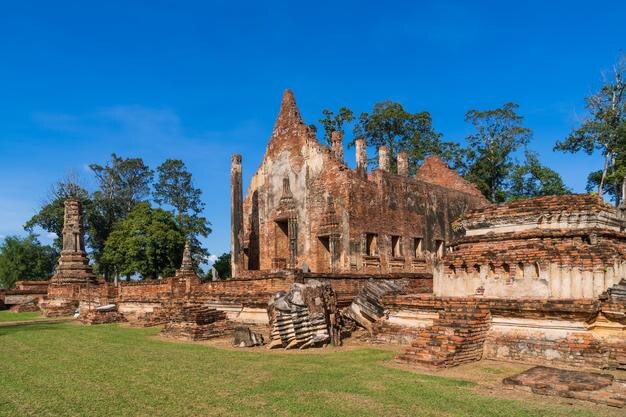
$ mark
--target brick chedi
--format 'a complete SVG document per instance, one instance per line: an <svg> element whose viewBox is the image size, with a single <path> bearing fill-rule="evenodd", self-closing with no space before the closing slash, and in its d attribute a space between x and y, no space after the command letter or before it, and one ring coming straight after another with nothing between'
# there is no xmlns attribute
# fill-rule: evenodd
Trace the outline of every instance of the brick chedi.
<svg viewBox="0 0 626 417"><path fill-rule="evenodd" d="M323 146L302 119L291 91L284 94L278 117L261 166L253 176L245 198L241 205L241 156L234 155L231 169L232 257L234 275L242 277L294 268L304 268L314 273L357 274L415 273L430 272L429 254L443 254L443 247L456 236L450 224L467 210L484 206L487 202L478 190L451 170L437 157L427 158L416 177L408 177L407 154L398 154L398 164L392 164L390 151L384 147L379 150L380 168L367 173L366 143L360 138L356 143L357 170L351 169L345 164L341 132L332 133L330 146ZM398 175L390 168L397 165L399 169Z"/></svg>
<svg viewBox="0 0 626 417"><path fill-rule="evenodd" d="M477 294L489 297L517 298L521 297L590 299L596 298L608 288L626 277L626 223L618 210L602 201L597 195L567 195L532 198L499 205L491 205L466 213L457 224L466 234L450 244L448 252L435 273L435 293L444 296L465 296Z"/></svg>
<svg viewBox="0 0 626 417"><path fill-rule="evenodd" d="M92 283L97 280L89 264L84 243L84 232L82 206L79 200L69 199L65 201L64 223L62 240L63 244L61 253L55 273L51 279L51 283L55 284L84 283Z"/></svg>

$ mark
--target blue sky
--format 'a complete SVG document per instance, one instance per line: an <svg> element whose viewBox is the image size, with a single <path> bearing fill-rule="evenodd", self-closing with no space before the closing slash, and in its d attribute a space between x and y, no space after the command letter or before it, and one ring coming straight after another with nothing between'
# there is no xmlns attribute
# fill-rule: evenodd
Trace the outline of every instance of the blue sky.
<svg viewBox="0 0 626 417"><path fill-rule="evenodd" d="M469 108L487 109L512 101L518 103L527 126L535 131L531 148L539 153L542 161L558 171L573 190L583 192L587 173L601 165L597 157L552 153L553 144L577 125L584 112L584 97L598 88L601 70L608 70L626 44L626 2L533 1L325 2L238 2L174 1L41 2L0 1L0 236L23 233L22 227L45 198L51 184L71 171L81 174L91 188L95 185L86 167L91 163L105 163L112 152L125 157L141 157L153 168L168 157L184 159L203 193L207 216L215 230L204 243L216 255L228 250L230 154L242 153L245 182L260 163L285 88L293 89L306 122L316 122L323 108L346 105L358 112L369 110L374 103L387 99L398 101L411 111L431 111L436 128L449 140L461 141L470 131L463 118ZM346 158L351 162L354 151L348 150Z"/></svg>

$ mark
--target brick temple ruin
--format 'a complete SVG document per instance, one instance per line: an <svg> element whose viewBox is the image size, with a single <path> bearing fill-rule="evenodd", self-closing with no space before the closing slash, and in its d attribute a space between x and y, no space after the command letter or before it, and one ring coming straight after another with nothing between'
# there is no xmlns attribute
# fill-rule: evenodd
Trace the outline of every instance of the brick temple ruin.
<svg viewBox="0 0 626 417"><path fill-rule="evenodd" d="M82 315L100 306L115 305L116 315L134 325L163 325L180 336L191 335L202 339L205 331L224 335L236 325L254 325L269 333L268 304L280 292L288 293L294 284L317 283L331 289L336 312L368 329L370 342L405 345L405 351L398 360L435 367L446 367L486 358L529 363L626 369L626 208L614 208L592 194L542 197L494 205L437 157L428 157L413 176L409 176L407 154L400 153L392 165L387 148L379 148L379 169L367 169L367 145L361 140L356 141L356 170L345 164L341 132L334 132L331 147L323 146L301 118L292 92L286 92L263 160L244 197L241 156L233 155L231 167L231 253L234 278L227 281L200 282L187 255L175 277L153 281L110 283L95 279L85 259L80 204L67 202L62 255L41 306L45 315L62 315L79 308ZM220 316L232 324L215 324ZM102 314L97 322L107 321Z"/></svg>

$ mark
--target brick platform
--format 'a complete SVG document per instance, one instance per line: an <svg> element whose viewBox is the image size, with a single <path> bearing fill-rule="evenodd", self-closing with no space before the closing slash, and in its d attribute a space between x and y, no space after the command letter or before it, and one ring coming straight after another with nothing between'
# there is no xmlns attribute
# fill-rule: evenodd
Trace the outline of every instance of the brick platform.
<svg viewBox="0 0 626 417"><path fill-rule="evenodd" d="M537 366L517 375L503 379L503 384L507 387L524 390L538 394L565 397L589 401L621 408L626 405L626 381L614 379L613 375L587 372L572 371L542 366Z"/></svg>

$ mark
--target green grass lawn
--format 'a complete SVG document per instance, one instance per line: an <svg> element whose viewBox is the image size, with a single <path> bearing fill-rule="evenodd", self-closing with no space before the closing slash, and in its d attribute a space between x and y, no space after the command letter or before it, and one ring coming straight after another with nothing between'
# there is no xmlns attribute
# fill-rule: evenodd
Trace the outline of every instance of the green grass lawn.
<svg viewBox="0 0 626 417"><path fill-rule="evenodd" d="M0 310L0 322L4 322L21 321L30 320L41 317L41 313L37 312L25 312L19 313L13 312L6 310Z"/></svg>
<svg viewBox="0 0 626 417"><path fill-rule="evenodd" d="M200 344L166 342L152 337L159 329L128 329L116 325L82 326L73 323L0 326L0 416L350 416L573 416L593 415L588 411L543 402L536 403L478 394L470 382L426 375L388 367L384 364L394 356L392 352L368 349L337 352L296 354L227 350Z"/></svg>

